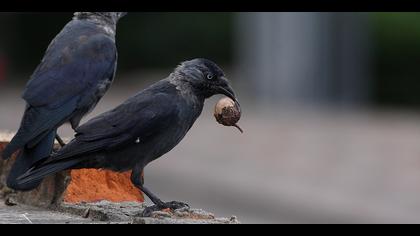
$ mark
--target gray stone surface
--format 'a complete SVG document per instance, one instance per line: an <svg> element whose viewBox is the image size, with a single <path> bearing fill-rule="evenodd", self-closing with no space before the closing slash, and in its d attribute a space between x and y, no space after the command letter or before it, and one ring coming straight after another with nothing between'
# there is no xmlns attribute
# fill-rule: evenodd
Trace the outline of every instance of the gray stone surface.
<svg viewBox="0 0 420 236"><path fill-rule="evenodd" d="M68 204L64 204L58 207L56 211L18 204L11 204L14 206L8 206L4 204L5 200L0 199L0 224L238 224L239 222L235 216L228 218L217 218L211 213L198 209L183 209L172 212L154 212L150 218L136 216L143 211L145 205L131 202L121 203L113 203L105 201L94 203Z"/></svg>
<svg viewBox="0 0 420 236"><path fill-rule="evenodd" d="M186 208L173 211L161 211L153 212L151 217L145 218L140 216L146 205L133 202L117 203L113 203L105 201L94 203L66 204L62 204L59 210L66 213L69 213L83 217L89 218L96 221L105 221L117 223L149 224L236 224L240 223L236 217L232 216L229 218L216 218L213 214L200 209L186 209Z"/></svg>
<svg viewBox="0 0 420 236"><path fill-rule="evenodd" d="M35 189L31 191L25 192L17 192L7 188L6 184L6 180L10 170L14 162L15 156L7 160L0 159L0 198L4 198L8 201L13 201L32 206L47 208L62 202L63 193L65 190L70 180L69 172L67 171L61 172L47 177L43 180L42 184ZM8 135L0 131L0 157L4 147L7 145L8 141L5 137L8 137Z"/></svg>
<svg viewBox="0 0 420 236"><path fill-rule="evenodd" d="M181 209L174 211L167 211L153 212L150 218L139 217L146 205L141 203L130 202L120 203L115 203L104 201L93 203L86 203L74 204L64 203L62 197L66 187L70 179L68 173L64 172L47 177L37 189L29 192L16 192L9 189L5 186L5 180L9 170L13 162L13 158L7 161L0 161L0 199L2 203L0 206L0 222L5 224L14 223L18 224L25 223L57 223L61 224L68 223L114 223L155 224L235 224L239 223L236 217L226 218L217 218L212 214L199 209ZM0 141L0 156L2 148L6 143Z"/></svg>
<svg viewBox="0 0 420 236"><path fill-rule="evenodd" d="M0 224L81 224L102 223L100 222L93 222L92 220L69 214L46 210L38 208L20 205L10 206L5 206L4 201L0 199Z"/></svg>

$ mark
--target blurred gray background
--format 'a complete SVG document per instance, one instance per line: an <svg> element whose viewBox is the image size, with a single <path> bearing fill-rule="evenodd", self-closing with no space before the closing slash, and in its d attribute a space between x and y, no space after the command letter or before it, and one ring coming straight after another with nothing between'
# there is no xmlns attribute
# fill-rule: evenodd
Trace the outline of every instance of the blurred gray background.
<svg viewBox="0 0 420 236"><path fill-rule="evenodd" d="M203 56L218 63L226 72L239 96L243 111L240 125L246 131L242 135L235 129L217 124L213 117L213 107L219 96L207 101L203 113L185 139L172 151L145 169L146 185L166 200L182 200L197 208L203 208L222 216L236 215L244 223L420 223L420 69L420 13L160 13L130 13L120 21L117 33L117 43L119 51L119 66L115 83L96 108L84 121L119 104L130 96L153 82L166 77L180 61ZM0 13L0 130L17 130L24 107L20 94L51 40L72 17L72 13ZM72 137L73 131L67 126L59 130L63 136Z"/></svg>

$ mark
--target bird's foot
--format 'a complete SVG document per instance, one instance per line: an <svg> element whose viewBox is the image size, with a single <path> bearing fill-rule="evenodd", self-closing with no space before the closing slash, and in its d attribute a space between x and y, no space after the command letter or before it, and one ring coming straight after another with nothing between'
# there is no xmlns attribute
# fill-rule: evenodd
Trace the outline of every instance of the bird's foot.
<svg viewBox="0 0 420 236"><path fill-rule="evenodd" d="M62 139L57 133L55 137L55 138L61 147L61 148L65 146L66 144L65 143Z"/></svg>
<svg viewBox="0 0 420 236"><path fill-rule="evenodd" d="M152 213L156 211L160 211L164 209L169 209L173 211L179 209L185 208L189 209L190 208L188 204L182 202L174 201L170 201L172 202L168 202L161 204L155 205L148 207L147 206L141 214L142 217L151 217Z"/></svg>

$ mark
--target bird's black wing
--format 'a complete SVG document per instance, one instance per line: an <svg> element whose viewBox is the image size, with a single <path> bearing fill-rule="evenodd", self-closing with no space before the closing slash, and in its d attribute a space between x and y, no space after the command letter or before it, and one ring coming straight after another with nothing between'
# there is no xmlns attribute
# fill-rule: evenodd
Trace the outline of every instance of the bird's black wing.
<svg viewBox="0 0 420 236"><path fill-rule="evenodd" d="M83 92L95 87L103 81L113 75L115 68L116 56L116 49L114 41L104 34L100 33L87 36L82 34L77 37L73 35L67 35L59 36L52 42L39 66L38 66L27 85L23 95L23 97L29 105L36 107L42 106L46 106L50 108L55 108L60 106L76 96L80 96Z"/></svg>
<svg viewBox="0 0 420 236"><path fill-rule="evenodd" d="M102 33L92 33L92 29L86 29L86 27L78 25L70 25L67 30L63 30L51 43L42 61L35 71L27 85L22 97L26 100L27 106L19 130L3 153L3 158L8 158L17 150L27 144L31 147L35 146L39 141L53 129L67 120L71 118L72 113L81 106L86 97L94 96L97 87L103 84L103 80L108 80L114 73L116 62L116 50L114 40Z"/></svg>
<svg viewBox="0 0 420 236"><path fill-rule="evenodd" d="M75 139L59 151L50 161L55 162L76 156L82 155L98 151L106 151L121 148L129 144L134 144L137 139L144 141L150 137L161 132L166 129L171 125L174 125L178 118L178 109L174 97L166 93L150 94L139 94L116 108L110 111L96 117L76 129L77 133Z"/></svg>

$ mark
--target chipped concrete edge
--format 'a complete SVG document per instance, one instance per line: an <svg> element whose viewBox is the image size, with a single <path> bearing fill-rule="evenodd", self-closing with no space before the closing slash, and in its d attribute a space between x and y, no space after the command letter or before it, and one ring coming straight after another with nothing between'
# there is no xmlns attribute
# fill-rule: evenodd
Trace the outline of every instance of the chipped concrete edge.
<svg viewBox="0 0 420 236"><path fill-rule="evenodd" d="M116 223L141 224L240 224L236 216L232 216L229 218L216 218L213 214L200 209L190 209L186 208L173 211L161 211L153 212L151 217L141 217L140 215L146 206L144 203L128 202L116 203L104 201L93 203L83 203L73 204L63 203L57 210L64 213L76 215L85 218L89 218L94 221Z"/></svg>
<svg viewBox="0 0 420 236"><path fill-rule="evenodd" d="M200 209L182 209L171 212L162 211L154 212L151 217L140 217L139 214L143 211L146 206L144 203L128 202L118 203L103 201L92 203L84 203L74 204L64 203L56 198L54 202L49 198L41 204L34 202L44 197L45 192L52 192L46 190L29 197L32 201L25 200L29 194L20 194L7 188L0 183L0 198L8 205L16 205L20 204L37 207L50 210L82 217L98 222L142 224L240 224L235 215L228 218L217 218L212 214ZM0 133L0 143L8 143L16 132L2 130ZM48 177L46 181L64 181L66 177L65 173L60 175ZM0 174L4 163L0 159ZM67 142L71 139L67 138L63 140Z"/></svg>

